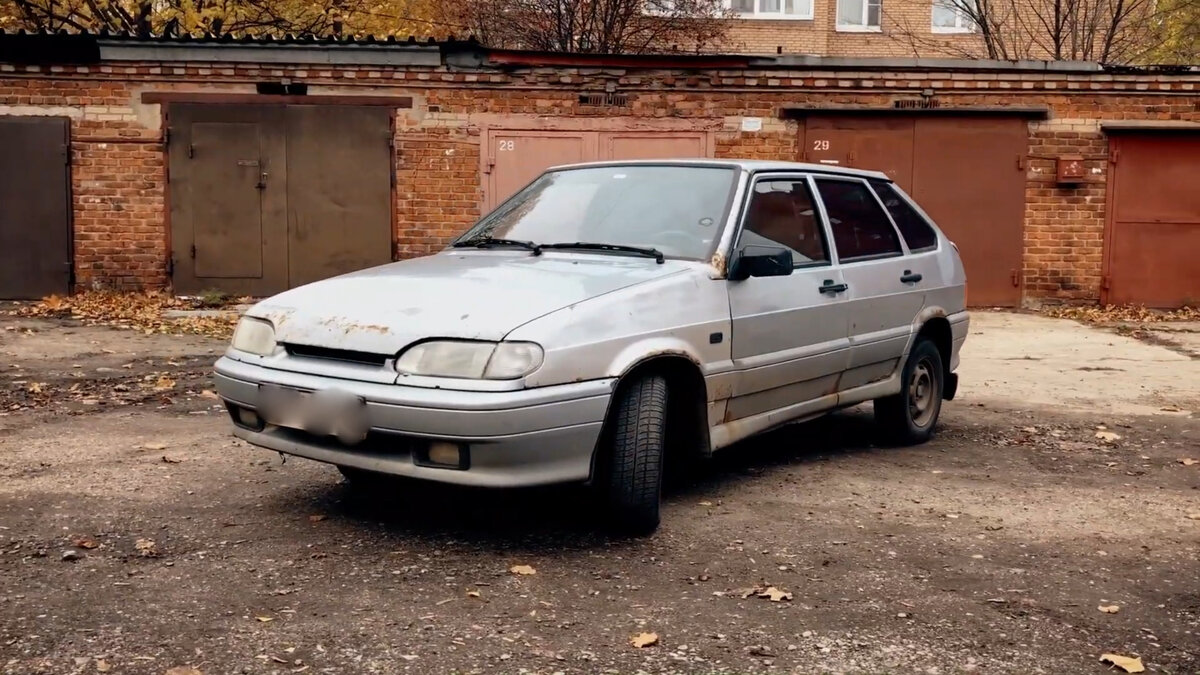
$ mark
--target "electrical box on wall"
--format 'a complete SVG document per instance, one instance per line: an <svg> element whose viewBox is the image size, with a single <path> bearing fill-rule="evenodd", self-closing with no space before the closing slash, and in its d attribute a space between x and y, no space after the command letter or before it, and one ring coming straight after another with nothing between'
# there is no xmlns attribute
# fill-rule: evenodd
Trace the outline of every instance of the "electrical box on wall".
<svg viewBox="0 0 1200 675"><path fill-rule="evenodd" d="M1085 165L1083 156L1071 155L1059 156L1057 160L1056 180L1059 185L1072 185L1082 183L1085 178Z"/></svg>

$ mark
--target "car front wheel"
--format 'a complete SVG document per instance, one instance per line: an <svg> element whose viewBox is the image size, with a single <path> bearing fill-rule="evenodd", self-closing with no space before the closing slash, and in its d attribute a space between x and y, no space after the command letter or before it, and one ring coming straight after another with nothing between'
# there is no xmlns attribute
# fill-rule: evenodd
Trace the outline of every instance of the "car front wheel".
<svg viewBox="0 0 1200 675"><path fill-rule="evenodd" d="M604 468L600 487L604 494L607 519L612 528L622 533L638 536L652 533L659 525L667 414L668 384L662 376L650 375L638 379L620 389L611 414Z"/></svg>
<svg viewBox="0 0 1200 675"><path fill-rule="evenodd" d="M902 390L895 395L874 400L874 415L881 435L886 442L898 445L911 445L926 442L931 436L939 417L944 387L944 372L941 354L934 343L926 338L919 338L902 369Z"/></svg>

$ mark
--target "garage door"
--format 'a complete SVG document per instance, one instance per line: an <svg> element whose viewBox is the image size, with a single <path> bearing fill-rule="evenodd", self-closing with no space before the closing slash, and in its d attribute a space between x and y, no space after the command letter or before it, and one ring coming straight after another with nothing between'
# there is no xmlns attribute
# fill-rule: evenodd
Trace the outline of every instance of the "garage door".
<svg viewBox="0 0 1200 675"><path fill-rule="evenodd" d="M71 272L70 224L71 204L69 182L69 121L65 118L23 117L0 117L0 212L0 299L31 299L68 292Z"/></svg>
<svg viewBox="0 0 1200 675"><path fill-rule="evenodd" d="M390 113L381 107L214 105L172 105L169 111L169 193L171 218L172 278L176 292L193 293L208 289L262 296L331 276L384 263L392 260Z"/></svg>
<svg viewBox="0 0 1200 675"><path fill-rule="evenodd" d="M551 166L589 161L711 157L711 151L707 134L703 132L616 132L503 130L495 129L488 132L488 151L485 169L485 204L488 209L494 208Z"/></svg>
<svg viewBox="0 0 1200 675"><path fill-rule="evenodd" d="M1200 170L1200 133L1119 134L1110 137L1110 158L1113 162L1109 188L1108 212L1109 224L1106 245L1107 275L1102 301L1113 304L1143 304L1150 307L1169 308L1200 303Z"/></svg>
<svg viewBox="0 0 1200 675"><path fill-rule="evenodd" d="M934 116L829 116L809 116L800 125L802 160L881 171L890 176L926 210L960 249L968 277L970 303L974 306L1017 306L1021 301L1020 274L1023 257L1023 227L1025 196L1025 173L1022 160L1028 148L1027 122L1022 118Z"/></svg>

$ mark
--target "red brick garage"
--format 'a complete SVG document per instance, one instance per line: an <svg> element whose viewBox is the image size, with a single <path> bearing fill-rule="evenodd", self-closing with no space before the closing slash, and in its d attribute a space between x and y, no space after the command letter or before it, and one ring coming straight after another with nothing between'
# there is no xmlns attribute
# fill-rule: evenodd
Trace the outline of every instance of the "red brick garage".
<svg viewBox="0 0 1200 675"><path fill-rule="evenodd" d="M1196 207L1187 201L1179 213L1146 215L1122 206L1110 225L1109 188L1124 185L1124 157L1110 165L1109 134L1101 127L1113 123L1198 124L1199 69L1109 71L1098 65L938 61L936 68L911 60L823 59L791 56L607 57L494 51L467 43L338 43L226 41L87 36L89 50L63 51L58 36L26 36L22 45L0 35L0 114L69 118L73 264L76 287L186 287L181 262L193 245L171 220L184 199L173 186L180 136L171 132L171 108L222 101L254 106L373 106L385 110L392 121L385 138L363 135L363 144L385 154L384 161L340 159L327 124L314 127L311 148L288 145L310 163L291 173L291 157L283 164L287 181L270 169L267 187L286 185L286 194L326 201L260 225L277 233L237 260L209 257L208 276L190 274L204 284L222 284L225 262L253 280L273 264L273 283L296 284L292 270L330 264L323 273L341 271L331 258L291 255L302 234L295 218L327 209L352 229L314 236L365 243L352 265L432 253L544 165L601 157L679 155L794 160L814 151L809 141L829 140L830 159L888 171L913 191L961 245L971 271L971 303L1004 305L1046 301L1099 302L1104 278L1119 292L1125 252L1152 234L1128 224L1163 221L1176 250L1195 247L1183 232ZM352 215L333 182L358 175L352 187L366 192L357 202L376 204L369 218ZM1155 303L1182 302L1193 282L1184 280L1136 280L1165 290ZM865 124L879 119L878 134L844 129L841 139L808 137L815 130ZM1074 157L1082 175L1064 181L1055 168L1065 157ZM250 173L256 158L234 154L225 159ZM518 148L536 143L523 157L502 156Z"/></svg>

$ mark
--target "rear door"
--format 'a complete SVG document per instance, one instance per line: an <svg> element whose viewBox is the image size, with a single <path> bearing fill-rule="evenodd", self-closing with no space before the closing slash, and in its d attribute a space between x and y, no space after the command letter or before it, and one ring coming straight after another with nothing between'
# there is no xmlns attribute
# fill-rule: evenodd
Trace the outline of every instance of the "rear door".
<svg viewBox="0 0 1200 675"><path fill-rule="evenodd" d="M815 209L811 183L806 176L764 176L756 180L734 250L756 246L786 246L793 251L794 267L792 275L728 281L732 326L732 356L737 374L727 416L730 421L809 402L813 411L835 405L838 379L848 363L847 303L840 271L832 262L828 238ZM793 409L793 413L804 414L808 408Z"/></svg>
<svg viewBox="0 0 1200 675"><path fill-rule="evenodd" d="M839 388L846 390L885 379L894 372L903 353L915 318L924 303L924 290L921 283L912 283L911 263L898 234L885 211L864 180L855 177L823 176L815 180L847 288L849 327L849 365Z"/></svg>

